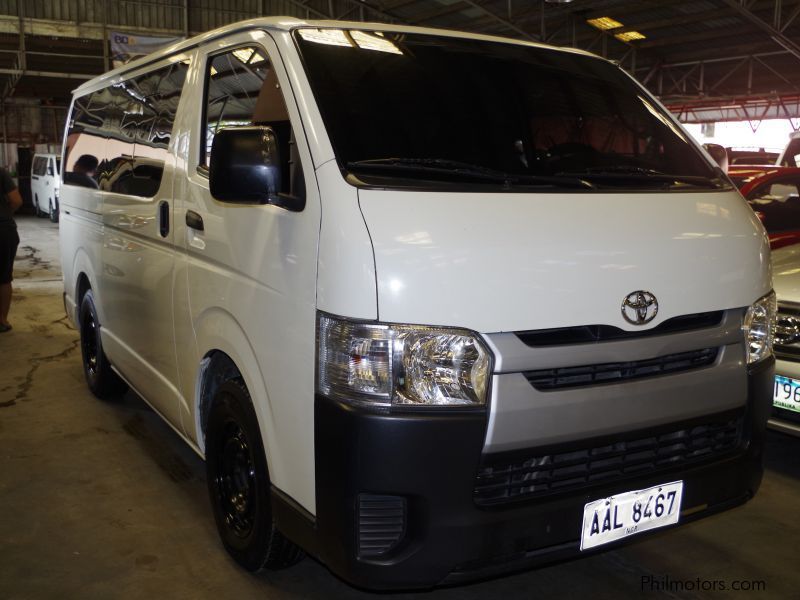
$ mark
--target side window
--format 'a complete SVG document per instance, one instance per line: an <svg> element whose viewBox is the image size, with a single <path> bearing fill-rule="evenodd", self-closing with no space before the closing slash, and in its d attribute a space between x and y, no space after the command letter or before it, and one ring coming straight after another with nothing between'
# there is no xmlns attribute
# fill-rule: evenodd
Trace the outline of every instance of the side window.
<svg viewBox="0 0 800 600"><path fill-rule="evenodd" d="M215 134L220 130L227 127L254 125L263 125L271 127L277 136L282 167L281 192L300 197L304 196L304 182L299 158L286 104L274 68L265 51L259 47L247 46L210 57L206 68L205 97L200 164L209 167L211 151Z"/></svg>
<svg viewBox="0 0 800 600"><path fill-rule="evenodd" d="M55 174L54 167L53 162L54 164L54 160L51 156L46 159L47 161L47 175L52 176Z"/></svg>
<svg viewBox="0 0 800 600"><path fill-rule="evenodd" d="M108 162L102 167L101 188L113 192L150 198L156 194L160 186L178 105L188 69L188 61L176 63L110 87L112 109L108 113Z"/></svg>
<svg viewBox="0 0 800 600"><path fill-rule="evenodd" d="M64 179L65 183L149 198L156 194L160 185L181 91L188 71L188 61L182 61L113 85L75 100L68 133Z"/></svg>
<svg viewBox="0 0 800 600"><path fill-rule="evenodd" d="M69 125L65 147L65 166L62 180L66 184L98 189L99 164L105 160L106 136L104 128L106 106L108 102L107 90L101 90L74 99L69 121Z"/></svg>
<svg viewBox="0 0 800 600"><path fill-rule="evenodd" d="M796 230L800 229L800 194L798 190L798 181L792 180L783 180L763 185L750 196L750 202L769 233Z"/></svg>

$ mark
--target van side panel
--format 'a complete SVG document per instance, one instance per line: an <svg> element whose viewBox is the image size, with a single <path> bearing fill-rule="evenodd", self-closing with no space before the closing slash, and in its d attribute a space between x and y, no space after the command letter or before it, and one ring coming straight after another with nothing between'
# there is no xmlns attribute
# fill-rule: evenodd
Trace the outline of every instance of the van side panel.
<svg viewBox="0 0 800 600"><path fill-rule="evenodd" d="M203 48L199 55L259 43L269 55L284 93L306 181L305 209L297 213L276 206L219 202L210 196L208 178L197 169L200 155L200 133L204 101L204 70L202 57L189 80L194 90L186 109L192 120L187 168L188 184L176 208L176 243L185 249L176 268L176 293L182 295L185 281L189 315L175 313L182 387L186 396L194 386L192 414L182 416L189 438L201 439L198 390L200 360L214 351L223 351L233 359L251 393L266 451L271 483L312 513L315 509L313 419L317 257L320 220L319 193L300 115L292 98L283 64L272 41L262 31L218 41ZM203 231L185 226L185 214L190 209L203 219ZM188 358L182 351L197 340ZM185 306L179 297L175 309ZM194 340L185 339L193 331Z"/></svg>
<svg viewBox="0 0 800 600"><path fill-rule="evenodd" d="M128 89L131 96L146 95L151 99L148 104L132 104L121 125L114 124L113 118L118 110L117 102L135 103L119 91L111 95L105 163L101 180L107 189L103 206L104 235L102 281L106 318L103 324L108 341L106 350L113 363L138 392L174 426L180 430L180 407L172 312L174 249L174 229L172 219L173 183L176 162L172 134L175 118L185 100L186 55L178 55L113 87Z"/></svg>

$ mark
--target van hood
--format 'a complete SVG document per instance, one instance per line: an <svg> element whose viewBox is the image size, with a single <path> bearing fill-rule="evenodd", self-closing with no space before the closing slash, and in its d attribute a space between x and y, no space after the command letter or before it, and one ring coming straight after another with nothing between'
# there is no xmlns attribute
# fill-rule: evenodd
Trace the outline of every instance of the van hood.
<svg viewBox="0 0 800 600"><path fill-rule="evenodd" d="M578 194L469 193L369 190L359 190L360 206L373 243L377 282L380 321L465 327L485 333L597 324L613 325L625 330L645 330L675 316L749 305L771 289L768 240L760 223L738 192ZM637 289L651 292L659 302L656 318L644 326L631 325L622 316L622 300Z"/></svg>

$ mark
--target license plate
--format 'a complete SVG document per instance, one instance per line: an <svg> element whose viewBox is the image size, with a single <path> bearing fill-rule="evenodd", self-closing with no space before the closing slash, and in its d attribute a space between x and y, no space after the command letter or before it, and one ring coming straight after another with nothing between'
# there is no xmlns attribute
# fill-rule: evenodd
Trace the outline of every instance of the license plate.
<svg viewBox="0 0 800 600"><path fill-rule="evenodd" d="M787 377L776 375L775 379L773 395L773 405L776 407L796 412L800 412L800 381Z"/></svg>
<svg viewBox="0 0 800 600"><path fill-rule="evenodd" d="M584 508L583 523L580 549L585 550L653 529L677 523L679 518L683 485L683 481L677 481L642 490L632 491L587 503Z"/></svg>

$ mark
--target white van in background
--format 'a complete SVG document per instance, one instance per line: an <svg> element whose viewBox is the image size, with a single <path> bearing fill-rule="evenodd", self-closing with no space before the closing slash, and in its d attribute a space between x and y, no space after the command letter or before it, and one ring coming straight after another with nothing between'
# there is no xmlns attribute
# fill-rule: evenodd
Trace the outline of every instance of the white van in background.
<svg viewBox="0 0 800 600"><path fill-rule="evenodd" d="M479 35L392 25L264 18L226 26L159 51L82 85L75 92L65 134L61 237L66 310L80 331L85 378L95 395L109 398L129 385L206 461L209 494L225 549L246 569L288 566L305 550L352 584L379 589L426 587L476 578L614 546L629 537L731 508L753 497L760 484L765 426L772 402L774 306L766 232L724 174L645 89L615 65L590 53Z"/></svg>
<svg viewBox="0 0 800 600"><path fill-rule="evenodd" d="M59 194L61 182L60 166L61 157L54 154L37 154L33 156L31 176L31 185L32 201L37 216L48 216L52 222L58 222L59 208Z"/></svg>
<svg viewBox="0 0 800 600"><path fill-rule="evenodd" d="M795 131L790 134L789 142L786 147L777 159L776 164L780 166L792 167L796 167L800 166L800 131Z"/></svg>

